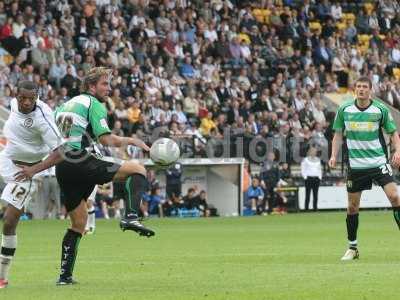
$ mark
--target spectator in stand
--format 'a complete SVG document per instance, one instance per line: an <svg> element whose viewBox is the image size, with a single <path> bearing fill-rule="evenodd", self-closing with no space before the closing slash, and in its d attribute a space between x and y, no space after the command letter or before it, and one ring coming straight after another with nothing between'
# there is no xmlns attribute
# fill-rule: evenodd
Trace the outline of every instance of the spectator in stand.
<svg viewBox="0 0 400 300"><path fill-rule="evenodd" d="M131 134L134 133L136 133L137 128L138 129L141 118L141 112L138 101L134 101L132 104L132 105L127 111L127 119L129 122L128 132Z"/></svg>

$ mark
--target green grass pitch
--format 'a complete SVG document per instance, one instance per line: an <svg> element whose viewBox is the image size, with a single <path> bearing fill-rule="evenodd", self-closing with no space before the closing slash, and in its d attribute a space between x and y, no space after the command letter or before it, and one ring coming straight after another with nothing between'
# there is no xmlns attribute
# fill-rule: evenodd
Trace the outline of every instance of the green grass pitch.
<svg viewBox="0 0 400 300"><path fill-rule="evenodd" d="M79 299L172 299L288 299L292 300L329 299L399 299L400 249L400 234L390 211L361 212L359 234L360 260L351 262L338 261L346 248L345 213L294 214L283 216L201 219L151 219L145 223L156 230L157 234L153 239L143 238L131 232L121 232L116 221L98 221L96 234L82 238L78 259L75 266L75 277L81 284L74 286L55 287L58 272L60 252L60 242L69 221L31 221L21 222L18 233L19 243L11 271L10 286L4 290L0 290L0 299Z"/></svg>

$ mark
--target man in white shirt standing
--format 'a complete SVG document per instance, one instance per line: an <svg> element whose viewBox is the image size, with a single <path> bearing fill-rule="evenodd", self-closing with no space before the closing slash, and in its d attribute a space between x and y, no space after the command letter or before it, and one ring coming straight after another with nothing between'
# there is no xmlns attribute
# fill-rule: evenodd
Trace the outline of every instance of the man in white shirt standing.
<svg viewBox="0 0 400 300"><path fill-rule="evenodd" d="M23 81L18 84L18 92L17 97L11 100L11 112L4 126L4 134L7 140L7 144L4 150L0 154L0 174L6 184L0 199L8 204L4 216L3 230L0 257L0 289L8 286L8 275L10 267L17 245L17 238L16 229L20 217L36 189L36 183L32 180L17 181L15 178L16 174L25 166L33 165L42 160L49 152L57 149L61 144L61 136L57 127L54 122L53 112L48 105L38 99L38 87L32 81Z"/></svg>
<svg viewBox="0 0 400 300"><path fill-rule="evenodd" d="M305 181L306 194L305 201L305 210L308 211L309 207L310 198L311 190L313 193L313 210L316 211L318 202L318 193L320 182L322 178L322 172L321 161L319 157L317 157L317 148L311 147L308 152L308 156L302 161L301 166L301 172L303 177Z"/></svg>

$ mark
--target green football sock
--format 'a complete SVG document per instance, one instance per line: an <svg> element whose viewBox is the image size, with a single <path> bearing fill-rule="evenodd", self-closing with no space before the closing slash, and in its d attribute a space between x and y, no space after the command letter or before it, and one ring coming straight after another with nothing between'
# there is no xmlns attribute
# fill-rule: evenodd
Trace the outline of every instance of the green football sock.
<svg viewBox="0 0 400 300"><path fill-rule="evenodd" d="M400 208L399 206L397 207L393 207L393 212L394 218L400 230Z"/></svg>

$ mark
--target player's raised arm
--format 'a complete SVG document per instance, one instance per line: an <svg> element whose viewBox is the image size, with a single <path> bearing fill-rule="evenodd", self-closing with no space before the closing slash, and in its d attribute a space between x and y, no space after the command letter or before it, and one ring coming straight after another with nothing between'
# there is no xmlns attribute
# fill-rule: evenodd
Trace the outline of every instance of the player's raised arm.
<svg viewBox="0 0 400 300"><path fill-rule="evenodd" d="M137 146L141 148L146 151L149 151L149 147L145 143L139 139L128 137L122 137L112 134L107 123L107 112L105 107L100 102L96 101L91 104L89 111L89 121L92 126L94 134L100 143L107 146L120 147L126 145L132 145Z"/></svg>

